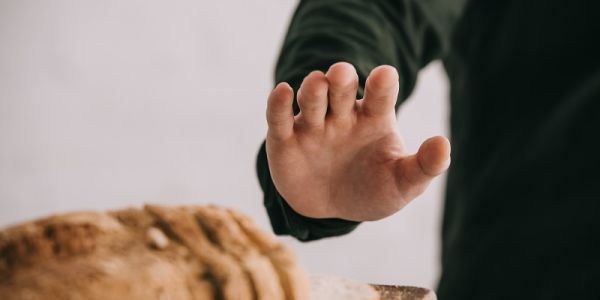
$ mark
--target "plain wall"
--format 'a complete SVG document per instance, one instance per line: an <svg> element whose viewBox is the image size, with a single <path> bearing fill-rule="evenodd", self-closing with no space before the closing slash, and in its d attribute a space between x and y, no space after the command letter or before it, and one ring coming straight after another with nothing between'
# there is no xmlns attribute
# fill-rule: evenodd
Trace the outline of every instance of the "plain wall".
<svg viewBox="0 0 600 300"><path fill-rule="evenodd" d="M236 208L250 215L266 230L270 230L254 168L256 151L267 130L264 115L266 98L273 84L272 75L279 48L296 1L285 0L173 1L103 1L59 0L49 1L3 0L0 4L0 226L59 212L92 209L102 210L141 205L148 202L167 204L214 203ZM302 244L285 237L281 239L292 246L309 272L336 274L368 282L435 286L439 269L439 231L444 179L436 179L428 190L400 213L381 221L363 224L349 236ZM433 63L422 72L413 95L400 111L398 125L410 150L414 152L426 137L447 133L447 80L439 63Z"/></svg>

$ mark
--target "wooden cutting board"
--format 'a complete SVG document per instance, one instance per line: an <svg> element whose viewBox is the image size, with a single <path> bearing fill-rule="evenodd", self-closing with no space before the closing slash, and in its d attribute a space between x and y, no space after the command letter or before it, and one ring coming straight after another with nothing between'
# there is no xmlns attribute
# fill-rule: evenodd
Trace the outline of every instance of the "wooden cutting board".
<svg viewBox="0 0 600 300"><path fill-rule="evenodd" d="M424 288L408 286L404 286L384 285L370 284L381 294L381 300L437 300L437 297L434 292L428 289Z"/></svg>

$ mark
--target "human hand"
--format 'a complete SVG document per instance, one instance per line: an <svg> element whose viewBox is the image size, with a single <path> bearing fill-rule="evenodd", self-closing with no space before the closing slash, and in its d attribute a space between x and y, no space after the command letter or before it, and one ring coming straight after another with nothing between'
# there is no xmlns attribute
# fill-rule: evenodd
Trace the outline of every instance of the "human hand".
<svg viewBox="0 0 600 300"><path fill-rule="evenodd" d="M279 83L269 96L267 112L268 130L266 144L267 156L272 178L277 189L295 211L308 217L319 218L338 218L356 221L378 220L393 214L398 211L424 191L434 177L444 172L450 164L450 144L446 138L439 136L428 139L420 147L416 154L408 154L397 128L394 106L399 92L398 72L392 66L380 66L372 70L366 82L364 99L356 100L358 76L353 66L343 62L332 65L326 75L319 71L312 72L304 80L297 94L300 113L294 116L292 110L294 92L287 83Z"/></svg>

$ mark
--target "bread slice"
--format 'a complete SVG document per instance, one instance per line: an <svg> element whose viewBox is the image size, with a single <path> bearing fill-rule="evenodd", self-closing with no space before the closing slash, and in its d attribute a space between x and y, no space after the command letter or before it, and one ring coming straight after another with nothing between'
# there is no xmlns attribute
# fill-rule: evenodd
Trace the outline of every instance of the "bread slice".
<svg viewBox="0 0 600 300"><path fill-rule="evenodd" d="M296 258L290 249L283 244L277 242L269 235L260 230L256 224L251 219L236 211L228 209L228 212L235 220L243 231L256 246L262 254L268 257L279 276L280 283L284 290L285 294L285 299L292 300L296 300L307 299L309 295L310 283L309 285L308 277L304 271L296 262Z"/></svg>
<svg viewBox="0 0 600 300"><path fill-rule="evenodd" d="M197 221L210 238L212 242L222 249L222 251L229 254L237 260L249 277L253 284L255 296L256 300L284 300L284 292L280 283L279 278L270 260L266 257L260 254L259 250L249 239L234 219L225 209L214 206L206 206L202 207L197 207L194 211Z"/></svg>
<svg viewBox="0 0 600 300"><path fill-rule="evenodd" d="M374 288L367 284L360 283L352 280L335 276L325 275L311 275L310 280L311 300L380 300L380 295Z"/></svg>
<svg viewBox="0 0 600 300"><path fill-rule="evenodd" d="M153 205L146 205L144 209L158 218L165 231L167 231L182 242L191 252L194 256L205 264L209 269L216 283L218 297L227 300L249 300L253 299L253 290L250 280L241 267L231 256L223 252L214 245L200 228L192 212L187 208L172 208Z"/></svg>

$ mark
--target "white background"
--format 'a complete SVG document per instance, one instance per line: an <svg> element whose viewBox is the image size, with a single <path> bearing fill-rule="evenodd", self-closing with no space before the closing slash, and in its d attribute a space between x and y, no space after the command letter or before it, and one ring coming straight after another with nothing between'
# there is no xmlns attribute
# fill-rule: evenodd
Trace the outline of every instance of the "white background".
<svg viewBox="0 0 600 300"><path fill-rule="evenodd" d="M0 5L0 226L67 210L96 209L101 210L140 205L147 202L170 204L213 203L237 208L249 214L266 230L270 230L254 169L255 155L266 130L264 115L266 96L273 85L272 73L281 42L296 1L286 0L171 1L111 0L100 1L62 0L47 1L1 0ZM364 224L348 236L303 244L286 237L309 272L336 274L368 282L435 286L439 270L439 231L444 179L437 179L426 193L399 213L383 221ZM399 114L399 126L410 149L415 152L420 142L429 136L447 133L447 81L438 62L423 70L414 94Z"/></svg>

